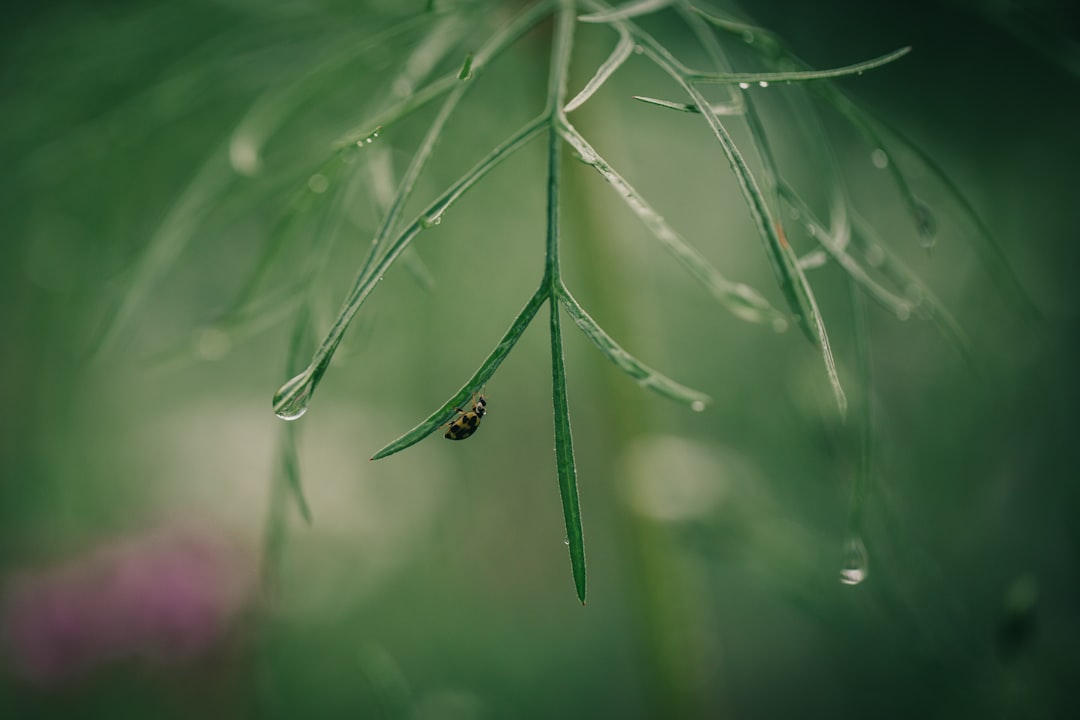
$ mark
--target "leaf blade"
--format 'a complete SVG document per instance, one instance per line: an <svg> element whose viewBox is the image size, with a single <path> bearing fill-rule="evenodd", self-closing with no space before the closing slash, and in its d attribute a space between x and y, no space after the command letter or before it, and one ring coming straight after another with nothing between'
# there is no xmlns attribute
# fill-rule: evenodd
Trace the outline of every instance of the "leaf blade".
<svg viewBox="0 0 1080 720"><path fill-rule="evenodd" d="M612 187L667 251L696 279L735 316L750 322L771 324L776 329L787 328L786 318L777 310L755 289L747 285L730 281L667 223L621 175L610 166L566 120L560 123L560 133L579 154L582 160L594 168Z"/></svg>
<svg viewBox="0 0 1080 720"><path fill-rule="evenodd" d="M454 416L456 408L461 407L478 391L486 384L509 353L537 313L541 304L548 298L545 287L536 291L516 317L500 341L469 380L450 398L441 407L412 429L387 444L372 456L370 460L377 460L401 451L417 443L442 426Z"/></svg>
<svg viewBox="0 0 1080 720"><path fill-rule="evenodd" d="M585 605L586 593L586 567L582 524L569 416L558 302L551 301L550 306L551 315L550 324L552 361L553 408L556 462L566 533L566 537L576 592L581 603Z"/></svg>
<svg viewBox="0 0 1080 720"><path fill-rule="evenodd" d="M619 28L619 41L609 57L598 68L596 72L580 92L565 105L564 112L569 113L584 104L631 55L633 50L634 44L628 33Z"/></svg>
<svg viewBox="0 0 1080 720"><path fill-rule="evenodd" d="M615 342L595 321L576 300L565 286L560 286L559 291L559 299L570 317L601 353L617 367L640 384L662 396L687 405L697 412L713 401L709 396L679 383L653 369L636 359Z"/></svg>

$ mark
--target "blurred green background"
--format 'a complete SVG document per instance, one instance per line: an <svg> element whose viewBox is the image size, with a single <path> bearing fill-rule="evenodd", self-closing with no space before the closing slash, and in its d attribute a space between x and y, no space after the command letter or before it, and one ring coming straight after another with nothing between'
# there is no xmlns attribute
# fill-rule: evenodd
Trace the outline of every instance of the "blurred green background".
<svg viewBox="0 0 1080 720"><path fill-rule="evenodd" d="M382 108L407 59L439 17L420 16L424 3L180 1L22 4L0 30L0 300L0 591L3 599L0 705L2 717L249 717L500 718L1075 717L1080 638L1076 352L1080 255L1075 219L1080 153L1077 31L1065 3L755 3L753 13L815 67L843 66L911 44L908 58L839 84L931 154L993 229L1037 313L993 279L975 250L974 231L943 187L902 149L896 153L936 216L937 246L928 253L871 149L825 105L816 101L858 205L971 334L981 376L925 321L901 322L871 305L875 464L864 524L870 574L856 587L838 582L851 488L856 474L858 414L840 422L817 354L796 330L780 333L735 319L690 281L588 166L565 163L564 270L569 287L605 329L638 358L716 399L707 413L693 413L634 386L566 322L568 380L589 565L589 604L575 601L554 468L546 319L531 328L488 386L489 417L468 443L432 439L375 464L369 456L436 408L473 373L534 289L543 267L545 159L538 141L494 172L415 242L434 287L395 265L360 312L299 429L301 470L314 524L290 509L275 593L261 588L262 542L282 432L269 398L284 379L294 300L309 291L318 333L330 324L380 217L379 177L401 172L436 110L434 104L384 133L350 167L359 179L293 232L258 293L271 301L252 326L230 334L212 324L245 285L286 201L326 159L328 143ZM701 118L633 103L632 94L682 100L676 87L637 55L572 120L602 154L728 277L751 284L783 306L734 179ZM483 72L442 138L409 217L542 107L550 29L545 23ZM785 173L813 198L823 150L802 134L795 86L754 91ZM854 408L868 396L857 383L846 277L832 264L811 273ZM176 245L103 348L100 329L128 290L143 248L163 237ZM609 29L579 26L570 89L575 93L615 43ZM676 16L658 15L645 25L691 64L702 60ZM432 70L450 72L482 39L478 28ZM316 285L295 285L314 256ZM258 155L236 138L266 138Z"/></svg>

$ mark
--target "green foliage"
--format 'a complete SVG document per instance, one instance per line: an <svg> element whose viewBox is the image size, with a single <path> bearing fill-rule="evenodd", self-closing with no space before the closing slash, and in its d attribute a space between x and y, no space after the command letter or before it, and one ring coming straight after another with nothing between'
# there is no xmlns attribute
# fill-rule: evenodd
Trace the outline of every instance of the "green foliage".
<svg viewBox="0 0 1080 720"><path fill-rule="evenodd" d="M548 135L548 208L546 261L539 286L500 342L469 380L425 420L375 453L371 459L383 458L415 444L447 423L467 400L489 381L545 301L550 306L556 462L575 582L581 601L585 598L584 552L569 421L559 315L560 305L605 356L642 386L701 411L709 397L673 381L628 354L584 310L563 284L559 262L562 143L600 174L665 249L734 316L784 331L788 322L755 287L727 279L637 192L568 120L567 113L582 108L631 55L642 53L686 95L687 103L638 96L642 102L701 115L727 159L794 321L819 350L841 417L848 409L825 321L806 271L821 264L818 257L799 258L788 240L780 211L785 205L801 215L808 233L859 288L902 320L913 314L933 320L950 339L967 349L962 331L931 293L892 257L876 275L866 253L882 250L848 219L855 213L830 155L833 204L829 228L816 219L809 205L783 176L752 102L741 91L776 83L808 83L876 147L883 145L873 120L830 82L839 77L859 75L902 58L911 48L903 48L870 60L828 70L809 69L770 32L684 1L646 0L612 9L594 0L538 0L521 11L466 56L459 69L422 83L402 75L391 87L408 87L406 92L353 131L342 134L310 180L287 205L254 274L218 326L240 322L285 242L328 210L321 196L327 186L337 185L380 135L438 98L444 98L398 183L342 307L307 362L300 362L295 341L290 363L300 367L273 396L274 413L287 421L303 417L351 322L391 266L404 256L423 284L431 281L416 254L405 254L420 233L439 224L447 210L490 172L540 135ZM550 16L556 18L544 111L501 143L407 223L402 215L451 118L485 69L521 37ZM105 342L177 254L206 206L222 189L222 176L213 159L194 181L145 252L128 291L102 335ZM463 6L459 12L429 7L429 16L412 18L370 39L370 46L426 21L432 28L414 57L452 55L464 41L468 17L481 9ZM618 36L615 48L577 95L565 102L572 46L579 22L607 26ZM673 9L717 67L710 70L689 67L635 22L635 18ZM237 137L250 144L270 133L266 118L298 101L300 93L285 91L268 98L259 112L239 124L231 150L235 156ZM768 68L761 72L733 72L714 30L751 48ZM930 214L888 154L889 169L924 238L931 236ZM744 118L764 172L759 179L720 117L731 114ZM306 518L293 436L284 441L284 475ZM732 87L732 105L715 105L706 99L702 87L716 84ZM317 260L294 279L304 295L317 283L319 264ZM812 116L801 119L826 149L829 143ZM308 318L310 299L300 303L301 318ZM281 302L294 303L296 294L283 292ZM886 286L891 279L901 292Z"/></svg>

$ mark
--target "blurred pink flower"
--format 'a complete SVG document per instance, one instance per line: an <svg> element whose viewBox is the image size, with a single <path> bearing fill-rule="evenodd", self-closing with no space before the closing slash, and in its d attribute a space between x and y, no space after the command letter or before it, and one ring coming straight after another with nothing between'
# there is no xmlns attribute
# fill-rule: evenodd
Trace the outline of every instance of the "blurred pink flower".
<svg viewBox="0 0 1080 720"><path fill-rule="evenodd" d="M181 661L199 655L220 642L252 598L254 562L220 535L206 529L173 526L155 530L148 534L112 542L54 568L22 572L7 583L3 615L3 625L11 659L19 673L34 681L49 682L79 675L113 659L134 657L169 662Z"/></svg>

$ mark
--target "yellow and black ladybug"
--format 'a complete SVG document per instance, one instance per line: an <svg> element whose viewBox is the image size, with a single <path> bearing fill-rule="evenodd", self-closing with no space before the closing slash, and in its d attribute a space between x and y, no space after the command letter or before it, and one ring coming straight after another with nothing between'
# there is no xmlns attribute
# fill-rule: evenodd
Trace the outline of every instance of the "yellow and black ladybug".
<svg viewBox="0 0 1080 720"><path fill-rule="evenodd" d="M486 399L484 395L479 393L471 411L466 411L460 408L455 408L459 414L449 425L444 437L453 440L463 440L474 434L486 412Z"/></svg>

